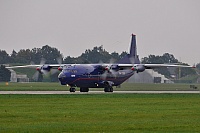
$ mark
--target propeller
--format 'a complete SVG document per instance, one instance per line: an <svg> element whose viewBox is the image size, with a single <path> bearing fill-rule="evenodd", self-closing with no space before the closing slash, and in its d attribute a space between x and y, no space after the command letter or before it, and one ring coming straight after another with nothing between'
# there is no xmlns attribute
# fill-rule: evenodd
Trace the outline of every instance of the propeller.
<svg viewBox="0 0 200 133"><path fill-rule="evenodd" d="M138 74L138 72L142 72L146 69L144 65L141 64L135 65L134 66L136 59L135 57L130 57L129 59L131 63L133 66L131 69L132 71L136 71Z"/></svg>
<svg viewBox="0 0 200 133"><path fill-rule="evenodd" d="M39 71L36 71L33 76L32 78L36 81L38 81L39 77L39 73L40 75Z"/></svg>
<svg viewBox="0 0 200 133"><path fill-rule="evenodd" d="M53 75L59 71L57 70L62 71L62 69L63 69L61 65L62 63L62 57L61 56L57 58L56 59L59 65L58 69L50 69L52 68L48 65L45 65L46 59L43 58L41 59L39 67L36 68L36 70L37 70L33 76L33 79L36 81L38 81L40 74L42 74L46 75L50 72L51 75ZM32 66L34 63L35 62L31 62Z"/></svg>
<svg viewBox="0 0 200 133"><path fill-rule="evenodd" d="M58 73L58 72L63 70L63 69L62 65L61 67L62 61L63 60L61 56L57 58L56 59L56 60L59 65L58 69L52 69L51 71L51 75L53 75L57 73Z"/></svg>
<svg viewBox="0 0 200 133"><path fill-rule="evenodd" d="M131 70L136 71L138 74L138 72L142 72L146 69L144 65L138 65L133 67L132 66Z"/></svg>
<svg viewBox="0 0 200 133"><path fill-rule="evenodd" d="M114 68L117 67L113 65L115 60L112 58L110 59L110 63L105 66L102 65L104 70L104 72L101 76L102 79L105 80L107 80L105 79L109 76L113 76L116 77L117 75L116 70L114 70Z"/></svg>
<svg viewBox="0 0 200 133"><path fill-rule="evenodd" d="M43 69L43 67L46 61L46 59L42 58L41 57L40 66L36 68L37 71L35 73L32 78L36 81L38 81L40 74L47 74L48 72L48 71ZM31 64L34 64L34 62L31 62Z"/></svg>
<svg viewBox="0 0 200 133"><path fill-rule="evenodd" d="M63 70L63 67L61 65L63 60L61 56L56 59L59 65L58 70L61 71Z"/></svg>

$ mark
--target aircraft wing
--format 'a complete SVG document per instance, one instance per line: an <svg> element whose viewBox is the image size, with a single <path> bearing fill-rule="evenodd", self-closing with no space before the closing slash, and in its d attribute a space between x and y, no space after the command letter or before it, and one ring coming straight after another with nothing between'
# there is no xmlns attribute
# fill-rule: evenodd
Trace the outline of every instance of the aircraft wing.
<svg viewBox="0 0 200 133"><path fill-rule="evenodd" d="M114 64L112 65L116 65L120 68L130 68L138 66L143 66L147 69L151 69L165 67L182 67L191 68L195 68L195 66L184 65L170 64ZM56 69L59 67L62 67L74 65L81 65L79 64L46 64L42 65L30 65L14 66L6 67L7 69L18 68L34 68L38 67L47 66L51 68ZM101 66L106 66L111 64L104 64Z"/></svg>
<svg viewBox="0 0 200 133"><path fill-rule="evenodd" d="M153 69L153 68L168 67L184 67L191 68L195 68L195 66L184 65L170 64L118 64L119 67L127 67L140 66L144 66L146 68Z"/></svg>
<svg viewBox="0 0 200 133"><path fill-rule="evenodd" d="M20 68L35 68L40 66L42 65L25 65L21 66L12 66L6 67L7 69Z"/></svg>
<svg viewBox="0 0 200 133"><path fill-rule="evenodd" d="M92 65L100 65L106 68L108 66L113 66L113 68L117 67L120 71L121 70L127 69L139 72L143 72L146 69L150 69L166 67L178 67L191 68L195 68L195 66L184 65L170 64L89 64ZM41 71L50 71L52 69L57 69L61 71L64 68L68 66L77 65L82 65L80 64L45 64L43 65L32 65L16 66L6 67L7 69L22 68L37 68L35 69L42 73L44 73Z"/></svg>
<svg viewBox="0 0 200 133"><path fill-rule="evenodd" d="M176 67L191 68L195 68L195 66L184 65L170 64L118 64L118 67L121 69L131 69L138 72L142 72L146 69L152 69L166 67Z"/></svg>
<svg viewBox="0 0 200 133"><path fill-rule="evenodd" d="M139 65L144 65L146 69L151 69L165 67L180 67L191 68L195 68L195 66L184 65L170 64L141 64Z"/></svg>
<svg viewBox="0 0 200 133"><path fill-rule="evenodd" d="M29 65L15 66L5 67L8 69L23 68L31 68L35 69L41 73L41 74L46 73L50 71L52 70L50 69L56 69L60 71L62 71L63 67L70 65L68 64L46 64L42 65Z"/></svg>
<svg viewBox="0 0 200 133"><path fill-rule="evenodd" d="M25 65L19 66L15 66L5 67L8 69L21 68L35 68L45 66L52 67L50 68L56 69L61 66L62 67L66 65L64 64L59 65L61 64L45 64L43 65Z"/></svg>

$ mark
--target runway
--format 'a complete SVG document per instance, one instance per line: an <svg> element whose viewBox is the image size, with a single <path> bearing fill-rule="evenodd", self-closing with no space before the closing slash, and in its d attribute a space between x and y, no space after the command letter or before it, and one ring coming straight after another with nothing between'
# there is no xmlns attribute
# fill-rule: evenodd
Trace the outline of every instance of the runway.
<svg viewBox="0 0 200 133"><path fill-rule="evenodd" d="M113 93L109 92L99 91L81 92L77 91L78 92L61 91L0 91L0 94L113 94L111 93L117 94L200 94L200 91L117 91L111 92Z"/></svg>

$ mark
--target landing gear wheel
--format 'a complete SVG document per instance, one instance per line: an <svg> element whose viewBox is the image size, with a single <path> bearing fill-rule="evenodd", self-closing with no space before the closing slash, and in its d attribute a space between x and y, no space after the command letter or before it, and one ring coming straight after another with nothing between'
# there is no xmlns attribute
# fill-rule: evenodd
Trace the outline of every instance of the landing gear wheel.
<svg viewBox="0 0 200 133"><path fill-rule="evenodd" d="M70 88L70 92L75 92L77 90L74 88Z"/></svg>
<svg viewBox="0 0 200 133"><path fill-rule="evenodd" d="M88 92L89 90L89 88L87 88L81 87L80 90L80 92Z"/></svg>
<svg viewBox="0 0 200 133"><path fill-rule="evenodd" d="M113 89L110 85L109 87L105 87L104 90L104 92L113 92Z"/></svg>
<svg viewBox="0 0 200 133"><path fill-rule="evenodd" d="M113 88L111 86L110 88L110 92L113 92Z"/></svg>

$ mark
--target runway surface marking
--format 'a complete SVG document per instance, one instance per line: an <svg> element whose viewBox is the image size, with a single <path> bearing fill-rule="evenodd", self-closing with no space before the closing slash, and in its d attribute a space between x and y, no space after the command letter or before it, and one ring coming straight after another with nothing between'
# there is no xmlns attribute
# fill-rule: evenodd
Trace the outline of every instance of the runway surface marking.
<svg viewBox="0 0 200 133"><path fill-rule="evenodd" d="M78 92L61 91L0 91L0 94L108 94L111 92L97 91L81 92L77 91ZM200 94L200 91L115 91L111 93L126 94L126 93L129 94Z"/></svg>

